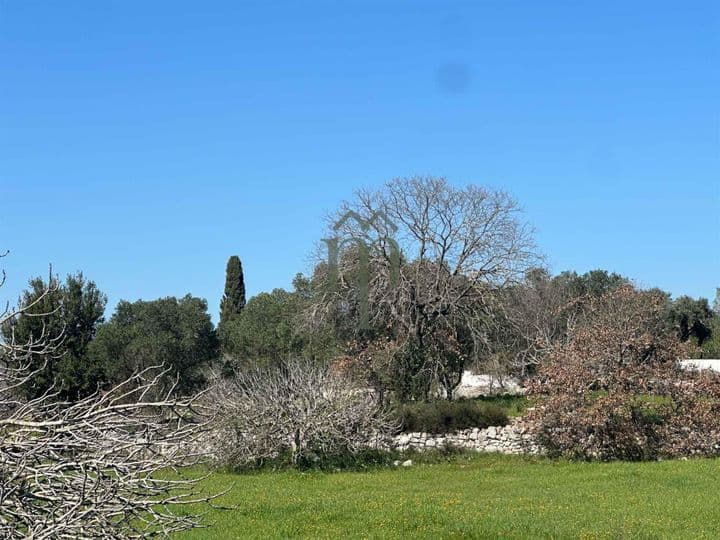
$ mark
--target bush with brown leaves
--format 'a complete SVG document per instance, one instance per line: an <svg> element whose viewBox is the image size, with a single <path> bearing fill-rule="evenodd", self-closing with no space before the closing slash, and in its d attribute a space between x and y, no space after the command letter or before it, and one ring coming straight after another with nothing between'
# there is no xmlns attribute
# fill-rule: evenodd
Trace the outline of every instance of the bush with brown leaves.
<svg viewBox="0 0 720 540"><path fill-rule="evenodd" d="M583 459L617 459L640 460L691 455L720 455L720 374L709 372L689 372L680 370L677 360L687 355L684 346L664 324L666 298L657 291L640 291L626 285L590 303L591 308L566 343L554 349L530 386L530 392L539 397L539 405L530 415L536 426L539 441L551 455Z"/></svg>

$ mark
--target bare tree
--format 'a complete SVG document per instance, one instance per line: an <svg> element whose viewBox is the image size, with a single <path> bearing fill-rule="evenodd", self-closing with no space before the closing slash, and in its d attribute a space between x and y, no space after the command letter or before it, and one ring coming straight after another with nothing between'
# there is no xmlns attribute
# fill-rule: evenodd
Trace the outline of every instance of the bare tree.
<svg viewBox="0 0 720 540"><path fill-rule="evenodd" d="M584 294L574 294L563 279L553 278L543 269L532 269L521 283L508 288L500 293L496 316L492 319L490 337L487 343L487 354L484 360L495 367L498 374L519 376L521 379L532 373L554 346L567 339L568 333L574 326L586 299Z"/></svg>
<svg viewBox="0 0 720 540"><path fill-rule="evenodd" d="M357 326L388 332L401 343L411 343L414 350L427 357L421 364L427 376L423 380L441 384L449 397L460 380L464 366L480 349L479 345L485 338L497 291L520 280L526 271L538 262L531 228L520 220L520 207L507 193L476 186L456 188L442 178L414 177L393 180L377 191L359 191L353 201L343 203L331 220L333 238L328 243L331 259L327 267L327 280L338 285L323 292L313 306L312 316L323 318L345 306L345 315L355 317Z"/></svg>
<svg viewBox="0 0 720 540"><path fill-rule="evenodd" d="M13 337L0 343L0 537L49 539L64 538L147 538L199 526L198 516L176 514L171 509L175 505L212 499L195 496L193 489L197 479L171 478L168 473L174 466L196 462L202 456L191 449L212 418L197 406L197 398L171 399L169 393L158 401L145 399L165 372L160 368L148 368L109 390L73 403L58 401L51 390L36 399L25 400L18 391L36 372L29 368L30 355L41 353L50 362L62 337L43 334L26 343L16 343ZM19 311L6 308L0 319L0 324L17 315Z"/></svg>
<svg viewBox="0 0 720 540"><path fill-rule="evenodd" d="M290 360L278 369L240 371L230 379L220 379L209 396L222 421L222 428L215 438L216 444L215 453L219 462L227 466L240 467L254 466L287 454L293 463L336 455L351 454L363 449L382 447L387 435L399 427L389 411L380 406L367 389L359 388L348 379L327 368L306 361Z"/></svg>
<svg viewBox="0 0 720 540"><path fill-rule="evenodd" d="M499 301L491 322L492 331L486 344L487 352L484 364L496 365L499 372L524 378L534 373L537 367L555 347L567 342L574 328L593 308L594 300L618 288L630 285L629 280L620 275L602 270L593 270L581 275L567 271L553 277L545 269L535 268L527 272L522 282L505 289L498 295Z"/></svg>

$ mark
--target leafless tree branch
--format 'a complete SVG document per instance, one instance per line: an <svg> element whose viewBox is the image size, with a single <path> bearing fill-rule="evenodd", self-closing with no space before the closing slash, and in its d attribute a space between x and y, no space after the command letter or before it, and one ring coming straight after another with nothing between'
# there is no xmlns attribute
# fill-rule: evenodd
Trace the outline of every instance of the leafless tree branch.
<svg viewBox="0 0 720 540"><path fill-rule="evenodd" d="M51 358L62 336L50 336L44 332L27 343L16 343L14 337L0 343L0 517L0 538L66 539L73 538L144 538L164 535L200 525L198 516L186 515L171 511L173 506L195 501L210 501L213 497L197 496L192 489L198 480L168 475L176 466L195 463L203 457L194 443L206 430L213 416L199 403L200 396L172 400L169 393L159 400L147 401L148 390L157 386L164 371L157 366L143 370L111 389L73 403L58 401L51 391L31 400L23 399L17 390L38 372L29 368L28 357L39 352ZM0 326L33 306L21 306L0 316Z"/></svg>

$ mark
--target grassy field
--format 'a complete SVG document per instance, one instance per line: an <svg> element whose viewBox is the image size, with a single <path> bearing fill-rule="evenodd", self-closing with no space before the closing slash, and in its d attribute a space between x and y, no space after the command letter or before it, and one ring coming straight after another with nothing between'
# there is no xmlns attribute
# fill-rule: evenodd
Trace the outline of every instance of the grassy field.
<svg viewBox="0 0 720 540"><path fill-rule="evenodd" d="M492 455L483 455L471 458L460 458L450 463L356 472L332 473L286 471L241 475L215 473L205 481L204 489L216 492L232 486L232 491L222 499L223 503L236 506L235 510L213 511L207 516L213 527L181 534L178 538L194 539L209 538L538 538L720 538L720 460L699 460L644 463L572 463Z"/></svg>

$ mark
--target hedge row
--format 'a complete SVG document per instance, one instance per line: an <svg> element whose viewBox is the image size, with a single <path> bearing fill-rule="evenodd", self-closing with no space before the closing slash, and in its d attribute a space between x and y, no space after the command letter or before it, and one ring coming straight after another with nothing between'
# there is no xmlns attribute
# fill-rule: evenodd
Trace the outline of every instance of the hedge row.
<svg viewBox="0 0 720 540"><path fill-rule="evenodd" d="M402 431L409 432L445 433L468 428L485 428L491 426L504 426L509 422L506 410L496 405L470 400L459 400L455 401L439 400L440 401L407 403L399 406L398 413L401 420Z"/></svg>

